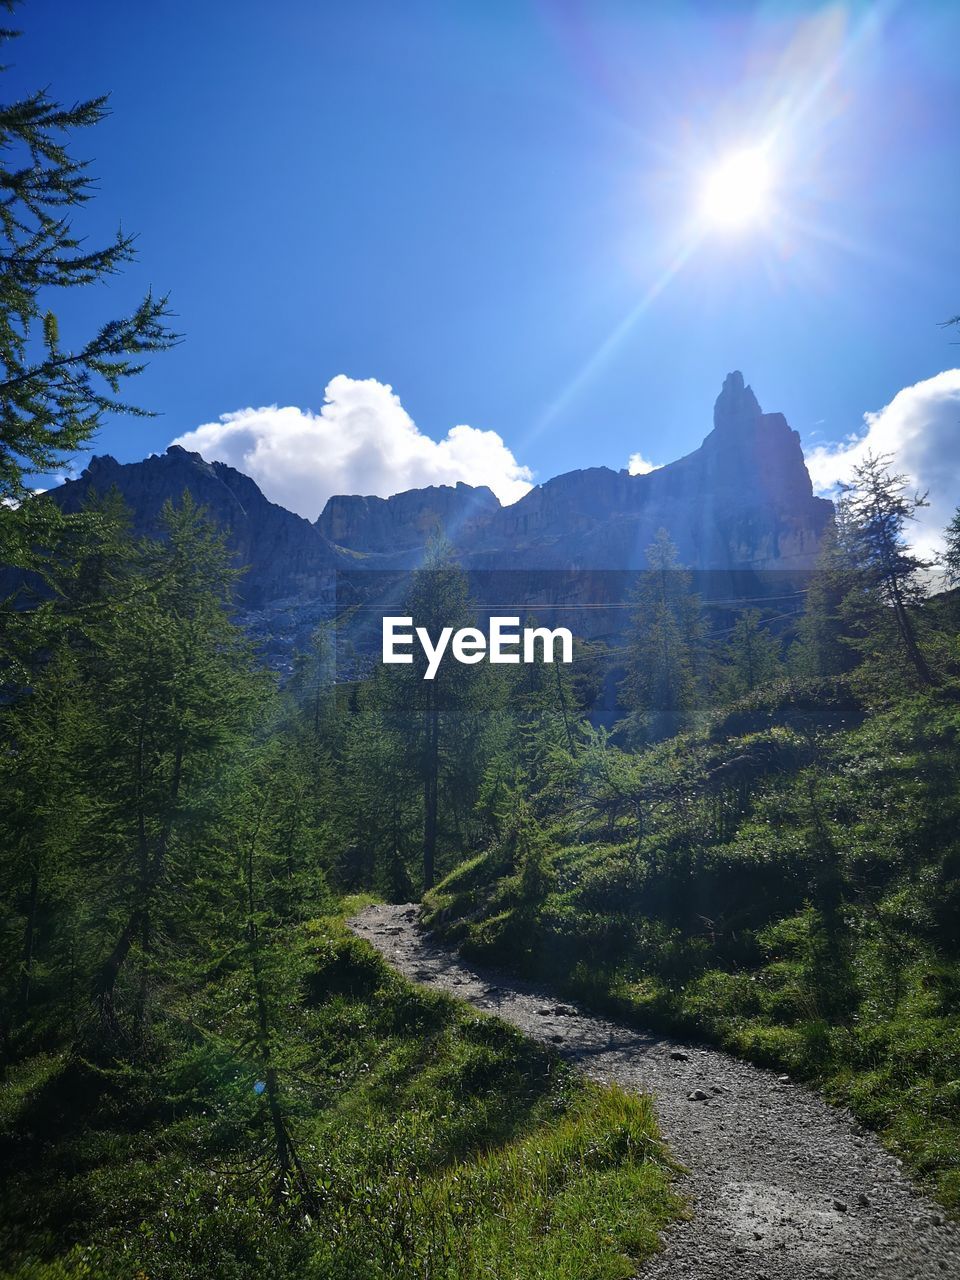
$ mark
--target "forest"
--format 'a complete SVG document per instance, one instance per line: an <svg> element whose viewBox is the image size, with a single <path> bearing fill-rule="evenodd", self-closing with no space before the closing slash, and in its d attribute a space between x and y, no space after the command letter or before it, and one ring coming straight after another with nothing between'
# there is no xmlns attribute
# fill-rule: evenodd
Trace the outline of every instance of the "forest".
<svg viewBox="0 0 960 1280"><path fill-rule="evenodd" d="M337 679L337 619L319 629L287 678L267 669L234 616L238 568L221 533L187 495L166 508L162 538L138 538L117 494L99 493L80 514L65 514L35 489L112 414L145 412L126 401L126 382L177 340L166 298L150 295L78 346L63 346L48 295L114 274L133 256L128 236L93 249L72 230L69 213L91 196L89 176L62 141L103 118L103 99L64 108L41 92L0 110L4 157L0 261L0 664L0 1171L0 1274L11 1280L81 1277L552 1278L627 1278L657 1248L660 1229L688 1213L649 1098L590 1081L504 1023L402 979L345 923L365 902L423 902L426 925L467 955L532 978L639 1026L679 1030L809 1082L861 1118L951 1212L960 1204L960 511L946 531L944 561L934 565L911 549L912 522L922 504L890 457L869 457L857 470L796 611L787 617L761 595L718 610L700 598L666 531L649 547L622 636L577 645L572 663L439 664L428 680L423 645L408 665L378 664L365 679ZM467 577L439 529L402 605L431 636L479 624ZM616 722L594 715L603 688L616 688Z"/></svg>
<svg viewBox="0 0 960 1280"><path fill-rule="evenodd" d="M428 924L468 954L531 975L642 1025L684 1029L815 1082L877 1129L949 1206L959 1202L957 790L958 697L956 593L926 590L927 567L905 542L913 500L882 460L870 461L845 501L797 619L775 630L750 606L717 633L665 534L650 548L624 645L564 664L444 666L424 681L426 658L337 684L328 627L284 683L262 667L230 613L236 573L222 539L188 498L168 509L164 539L131 539L125 510L109 495L72 517L37 499L4 510L6 545L22 548L38 603L7 611L2 802L4 1174L20 1191L5 1201L3 1227L16 1277L115 1273L253 1275L269 1255L274 1275L482 1275L491 1257L525 1275L627 1275L680 1205L646 1100L593 1087L509 1029L407 985L344 930L343 919L365 899L425 900ZM428 626L470 624L468 581L438 537L404 607ZM589 699L612 664L625 714L612 730L591 724ZM589 1235L598 1195L608 1214ZM572 1221L584 1253L569 1249Z"/></svg>

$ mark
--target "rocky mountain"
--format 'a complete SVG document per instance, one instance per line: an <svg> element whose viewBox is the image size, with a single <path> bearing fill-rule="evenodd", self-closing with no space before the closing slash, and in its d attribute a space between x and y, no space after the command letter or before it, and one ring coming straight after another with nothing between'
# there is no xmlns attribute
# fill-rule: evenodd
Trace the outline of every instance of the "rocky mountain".
<svg viewBox="0 0 960 1280"><path fill-rule="evenodd" d="M500 502L490 489L484 486L474 487L459 481L455 486L433 486L403 492L386 499L373 496L334 496L328 500L316 524L321 533L333 543L367 553L388 554L421 548L436 528L442 528L462 545L467 545L483 535L493 516L501 510Z"/></svg>
<svg viewBox="0 0 960 1280"><path fill-rule="evenodd" d="M714 407L714 427L697 451L643 476L601 467L574 471L544 482L510 507L501 507L491 491L462 485L411 491L388 499L331 497L317 523L329 540L361 553L383 555L418 548L438 522L460 550L463 561L470 568L498 570L503 568L619 570L644 568L646 550L660 527L667 527L685 563L700 570L804 569L813 567L823 529L833 515L830 502L814 497L798 436L781 413L764 414L740 372L729 373Z"/></svg>
<svg viewBox="0 0 960 1280"><path fill-rule="evenodd" d="M528 576L520 601L514 584L511 603L532 602L572 609L595 598L614 599L625 587L597 587L597 573L643 569L646 549L662 526L669 531L685 564L700 571L743 574L812 569L824 530L832 517L832 504L814 496L798 436L781 413L765 413L738 371L728 375L715 405L713 427L697 450L644 476L600 467L566 473L537 486L512 506L503 507L490 489L461 484L406 491L390 497L335 496L314 524L267 500L253 480L230 467L172 445L165 454L123 466L109 456L94 458L84 474L49 494L65 510L77 510L91 491L118 490L133 511L136 531L156 535L163 503L188 491L226 532L239 564L247 567L238 599L248 624L272 659L282 665L315 623L350 604L394 601L404 571L416 566L428 537L440 527L471 574L480 605L496 605L505 588L497 576L523 570Z"/></svg>
<svg viewBox="0 0 960 1280"><path fill-rule="evenodd" d="M312 523L276 504L269 502L253 480L223 463L206 461L199 455L172 444L162 456L154 455L134 464L121 464L109 455L95 457L80 477L49 493L65 512L79 511L91 491L104 495L116 489L133 513L134 530L138 535L159 536L164 502L180 500L187 491L226 534L238 565L247 567L239 588L240 603L249 608L261 608L287 596L308 597L327 590L332 572L353 562L342 550L330 544Z"/></svg>

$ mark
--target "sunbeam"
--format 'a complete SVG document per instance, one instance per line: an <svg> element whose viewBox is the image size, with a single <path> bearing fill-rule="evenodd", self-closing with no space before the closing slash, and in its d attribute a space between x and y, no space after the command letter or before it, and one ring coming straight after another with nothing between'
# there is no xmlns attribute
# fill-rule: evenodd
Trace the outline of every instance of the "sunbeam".
<svg viewBox="0 0 960 1280"><path fill-rule="evenodd" d="M637 302L602 342L525 434L521 441L521 448L547 429L620 345L641 317L674 279L694 254L702 238L700 233L691 232L669 264L648 288Z"/></svg>

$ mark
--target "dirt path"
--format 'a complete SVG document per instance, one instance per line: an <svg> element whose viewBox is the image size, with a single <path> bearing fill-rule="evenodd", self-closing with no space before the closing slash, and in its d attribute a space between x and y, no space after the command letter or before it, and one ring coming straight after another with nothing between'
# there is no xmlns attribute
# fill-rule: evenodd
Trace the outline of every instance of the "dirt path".
<svg viewBox="0 0 960 1280"><path fill-rule="evenodd" d="M693 1219L670 1230L662 1253L645 1265L643 1278L687 1277L696 1280L808 1280L812 1277L924 1280L931 1276L960 1280L960 1230L944 1220L940 1209L914 1189L893 1158L848 1116L797 1084L703 1046L675 1041L594 1017L538 988L502 974L476 969L438 945L419 926L416 906L369 907L350 924L408 978L451 993L518 1026L530 1036L549 1043L592 1077L654 1094L662 1129L676 1157L691 1170L682 1186L694 1209Z"/></svg>

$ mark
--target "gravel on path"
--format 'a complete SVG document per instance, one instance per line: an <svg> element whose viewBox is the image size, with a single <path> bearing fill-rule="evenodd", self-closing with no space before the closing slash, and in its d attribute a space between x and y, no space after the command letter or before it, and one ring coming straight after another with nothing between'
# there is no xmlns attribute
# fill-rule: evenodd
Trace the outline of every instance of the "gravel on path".
<svg viewBox="0 0 960 1280"><path fill-rule="evenodd" d="M398 971L418 983L441 989L511 1023L535 1039L549 1044L593 1079L653 1094L662 1131L674 1155L689 1171L681 1183L694 1217L667 1230L663 1251L643 1265L643 1280L809 1280L816 1278L892 1280L960 1279L960 1230L910 1182L895 1159L847 1113L833 1107L808 1088L703 1045L676 1040L596 1017L540 987L497 972L474 967L432 939L421 927L417 905L373 905L349 922L353 931L373 944Z"/></svg>

